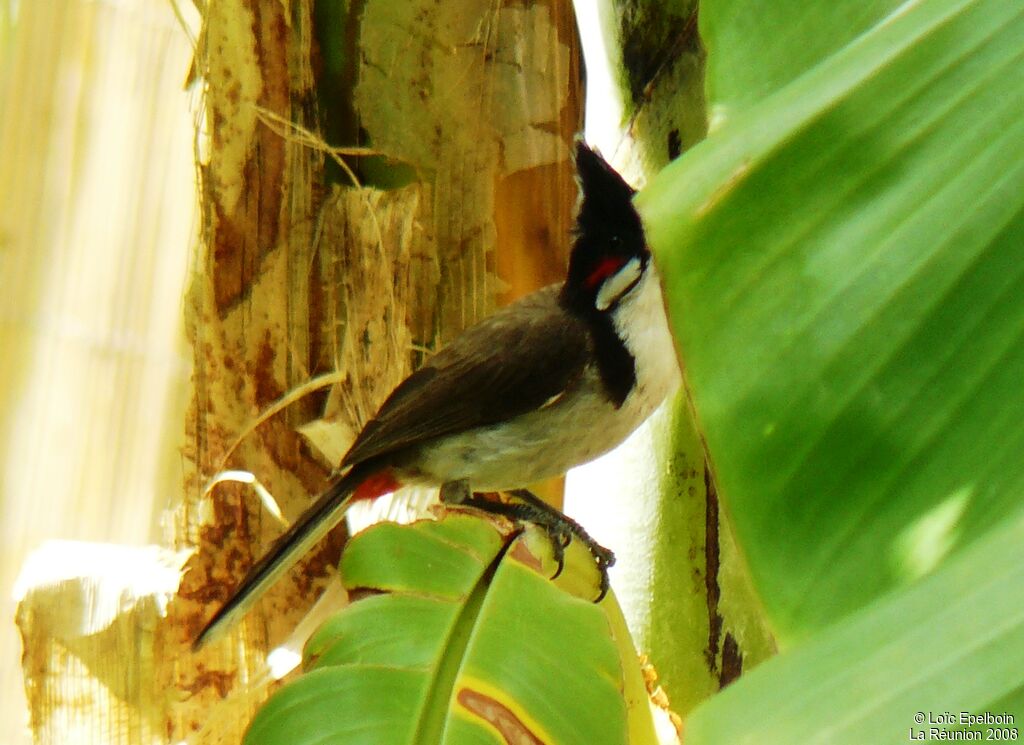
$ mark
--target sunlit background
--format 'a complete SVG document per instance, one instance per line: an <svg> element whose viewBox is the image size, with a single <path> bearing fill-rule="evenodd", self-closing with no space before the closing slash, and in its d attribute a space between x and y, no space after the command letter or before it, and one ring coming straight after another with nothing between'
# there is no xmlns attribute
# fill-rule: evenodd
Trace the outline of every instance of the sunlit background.
<svg viewBox="0 0 1024 745"><path fill-rule="evenodd" d="M167 0L0 0L0 365L0 717L3 744L30 743L21 666L21 644L15 625L14 583L28 554L49 538L147 545L161 540L160 515L180 493L178 451L188 375L180 300L197 231L194 156L197 93L186 88L192 48L188 23Z"/></svg>

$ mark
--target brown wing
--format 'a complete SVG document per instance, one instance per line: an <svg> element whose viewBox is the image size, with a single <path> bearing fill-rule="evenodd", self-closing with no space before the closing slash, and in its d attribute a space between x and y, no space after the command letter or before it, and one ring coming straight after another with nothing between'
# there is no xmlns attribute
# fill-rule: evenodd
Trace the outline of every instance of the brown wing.
<svg viewBox="0 0 1024 745"><path fill-rule="evenodd" d="M440 436L502 421L537 408L563 391L582 374L588 356L589 338L585 324L558 307L559 286L553 285L528 295L467 330L404 381L390 395L372 420L368 422L343 460L341 466L348 466Z"/></svg>

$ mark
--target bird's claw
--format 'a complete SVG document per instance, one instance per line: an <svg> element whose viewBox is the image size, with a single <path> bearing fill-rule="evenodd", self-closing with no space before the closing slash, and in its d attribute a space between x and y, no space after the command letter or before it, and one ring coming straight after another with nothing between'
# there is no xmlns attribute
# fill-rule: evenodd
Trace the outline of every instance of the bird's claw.
<svg viewBox="0 0 1024 745"><path fill-rule="evenodd" d="M464 502L493 513L505 515L518 521L531 523L542 529L549 538L557 568L551 579L559 577L564 569L565 552L573 539L579 540L587 549L594 561L600 575L599 594L595 602L603 600L610 588L608 570L615 562L614 553L601 545L578 523L525 489L515 489L507 493L519 501L508 503L476 495Z"/></svg>

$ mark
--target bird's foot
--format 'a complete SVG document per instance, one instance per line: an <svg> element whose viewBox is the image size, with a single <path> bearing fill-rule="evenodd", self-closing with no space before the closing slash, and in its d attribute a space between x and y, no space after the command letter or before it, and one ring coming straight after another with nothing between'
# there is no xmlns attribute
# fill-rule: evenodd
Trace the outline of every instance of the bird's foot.
<svg viewBox="0 0 1024 745"><path fill-rule="evenodd" d="M527 489L517 489L506 492L514 501L504 501L478 493L468 493L466 486L451 488L448 493L442 492L443 501L471 506L489 513L501 515L519 522L531 523L542 529L549 539L558 568L552 578L557 578L564 568L565 550L573 539L579 540L592 556L600 576L599 595L594 602L602 601L609 589L608 569L616 562L613 552L599 544L579 523L545 502Z"/></svg>

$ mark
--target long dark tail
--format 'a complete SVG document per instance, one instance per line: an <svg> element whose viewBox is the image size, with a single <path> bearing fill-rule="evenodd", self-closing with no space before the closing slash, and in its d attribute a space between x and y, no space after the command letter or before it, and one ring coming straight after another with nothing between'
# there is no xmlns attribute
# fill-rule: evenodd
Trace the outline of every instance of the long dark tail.
<svg viewBox="0 0 1024 745"><path fill-rule="evenodd" d="M341 520L353 500L353 495L363 482L370 478L373 470L368 464L361 464L352 468L348 473L333 484L278 538L270 549L255 563L227 601L214 615L193 642L193 650L197 650L205 644L219 637L238 622L270 587Z"/></svg>

